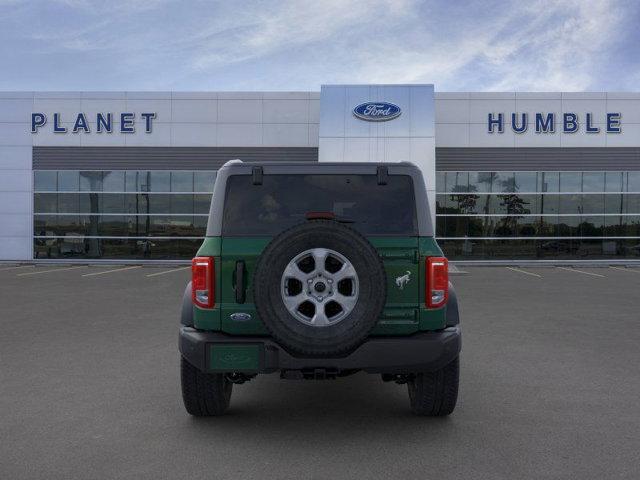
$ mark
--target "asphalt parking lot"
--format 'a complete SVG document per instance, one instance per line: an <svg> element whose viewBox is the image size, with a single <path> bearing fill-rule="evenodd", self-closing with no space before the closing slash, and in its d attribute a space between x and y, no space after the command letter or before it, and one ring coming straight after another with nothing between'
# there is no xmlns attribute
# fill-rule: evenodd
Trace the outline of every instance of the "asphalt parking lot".
<svg viewBox="0 0 640 480"><path fill-rule="evenodd" d="M459 406L451 417L443 419L418 418L410 415L406 387L381 382L378 376L361 375L330 381L281 381L276 375L262 376L235 389L227 417L194 420L182 408L178 377L177 324L182 291L190 270L180 267L0 266L0 479L208 478L303 478L326 479L361 478L585 479L638 478L640 470L640 268L611 267L541 268L461 267L468 274L452 276L461 301L464 335Z"/></svg>

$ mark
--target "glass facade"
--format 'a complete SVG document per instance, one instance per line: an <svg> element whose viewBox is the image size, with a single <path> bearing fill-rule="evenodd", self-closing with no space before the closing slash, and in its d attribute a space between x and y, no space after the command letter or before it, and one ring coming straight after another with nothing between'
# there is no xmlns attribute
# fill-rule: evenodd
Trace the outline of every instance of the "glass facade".
<svg viewBox="0 0 640 480"><path fill-rule="evenodd" d="M193 256L204 237L216 171L56 171L36 170L34 174L34 258L120 258L143 259L187 259Z"/></svg>
<svg viewBox="0 0 640 480"><path fill-rule="evenodd" d="M640 257L640 171L582 172L494 172L448 171L437 173L436 232L439 243L448 257L454 260L563 259L607 259Z"/></svg>
<svg viewBox="0 0 640 480"><path fill-rule="evenodd" d="M448 171L437 173L436 236L445 253L451 260L570 259L593 259L640 258L640 171L574 172L550 171L508 172ZM34 258L116 258L160 260L192 258L205 234L215 171L102 171L36 170L34 174Z"/></svg>

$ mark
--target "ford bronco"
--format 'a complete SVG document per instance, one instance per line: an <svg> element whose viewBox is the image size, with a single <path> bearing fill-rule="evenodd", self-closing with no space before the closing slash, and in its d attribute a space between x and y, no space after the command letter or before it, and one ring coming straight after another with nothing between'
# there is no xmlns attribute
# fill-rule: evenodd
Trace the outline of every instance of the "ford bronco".
<svg viewBox="0 0 640 480"><path fill-rule="evenodd" d="M424 181L420 169L409 163L246 163L236 160L228 162L217 173L205 239L192 262L192 279L184 292L179 340L182 395L187 412L196 416L222 415L229 406L233 384L241 384L259 374L279 372L283 379L321 379L347 376L362 371L381 375L383 380L407 385L411 409L417 415L440 416L451 414L457 402L461 335L456 294L448 279L448 263L435 240Z"/></svg>

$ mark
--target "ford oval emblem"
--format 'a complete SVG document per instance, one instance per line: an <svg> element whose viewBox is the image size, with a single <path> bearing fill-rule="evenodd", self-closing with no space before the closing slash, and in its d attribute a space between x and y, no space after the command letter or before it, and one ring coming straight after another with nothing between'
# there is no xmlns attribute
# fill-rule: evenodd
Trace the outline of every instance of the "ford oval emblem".
<svg viewBox="0 0 640 480"><path fill-rule="evenodd" d="M373 121L378 122L391 120L398 117L402 112L400 107L394 104L386 102L367 102L358 105L353 109L353 113L356 117L366 121Z"/></svg>
<svg viewBox="0 0 640 480"><path fill-rule="evenodd" d="M237 312L230 315L230 319L233 321L240 322L245 322L251 320L251 315L247 313L241 312Z"/></svg>

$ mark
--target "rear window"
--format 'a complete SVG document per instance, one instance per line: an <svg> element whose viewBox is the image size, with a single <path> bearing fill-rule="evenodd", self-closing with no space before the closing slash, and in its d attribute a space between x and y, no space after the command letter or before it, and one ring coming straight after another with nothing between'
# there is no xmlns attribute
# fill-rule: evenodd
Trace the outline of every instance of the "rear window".
<svg viewBox="0 0 640 480"><path fill-rule="evenodd" d="M228 178L223 223L223 234L228 236L261 235L273 236L290 227L305 221L308 212L332 212L338 220L343 221L365 235L417 235L417 223L412 178L406 175L388 175L386 185L378 185L377 175L264 175L262 185L253 185L251 175L233 175Z"/></svg>

